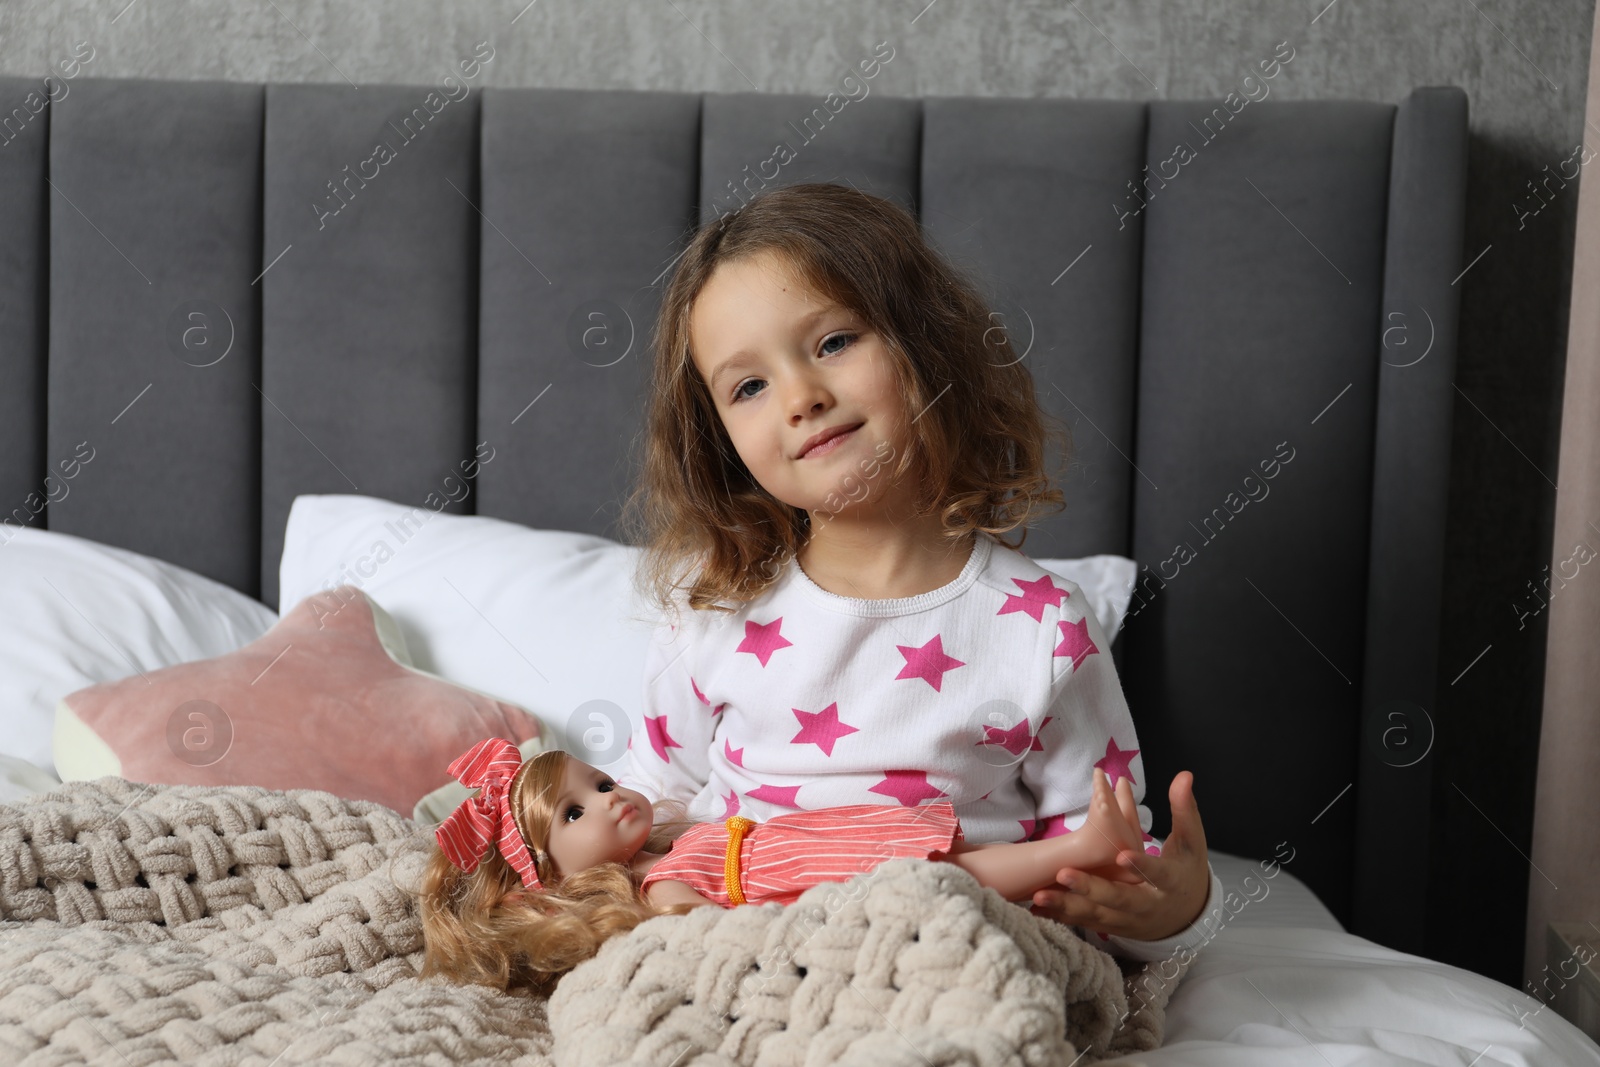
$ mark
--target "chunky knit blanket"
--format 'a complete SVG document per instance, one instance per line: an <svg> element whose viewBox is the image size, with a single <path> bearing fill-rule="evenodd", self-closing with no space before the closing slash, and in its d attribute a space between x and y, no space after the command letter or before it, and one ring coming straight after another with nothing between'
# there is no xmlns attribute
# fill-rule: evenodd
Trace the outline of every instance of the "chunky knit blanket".
<svg viewBox="0 0 1600 1067"><path fill-rule="evenodd" d="M549 1001L555 1060L563 1067L668 1066L808 1067L823 1064L882 1067L959 1064L1055 1067L1156 1048L1161 1042L1165 1003L1185 968L1173 959L1165 983L1151 964L1124 974L1118 961L1054 921L1038 918L951 864L898 858L845 882L815 886L787 907L771 904L728 911L712 907L649 920L565 977Z"/></svg>
<svg viewBox="0 0 1600 1067"><path fill-rule="evenodd" d="M854 1064L1029 1065L1084 1063L1159 1046L1165 1004L1182 971L1172 960L1162 981L1151 964L1128 970L1060 925L1036 918L950 865L899 859L845 883L818 886L789 907L708 908L649 920L565 977L550 1000L418 976L424 953L413 891L432 844L431 829L377 804L310 790L148 785L108 776L0 806L0 1064L110 1064L505 1064L535 1067Z"/></svg>

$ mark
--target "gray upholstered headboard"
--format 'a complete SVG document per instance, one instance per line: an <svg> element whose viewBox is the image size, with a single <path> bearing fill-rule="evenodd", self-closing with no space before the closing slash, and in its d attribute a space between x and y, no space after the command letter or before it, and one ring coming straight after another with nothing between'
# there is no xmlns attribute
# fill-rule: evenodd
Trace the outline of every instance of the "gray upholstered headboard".
<svg viewBox="0 0 1600 1067"><path fill-rule="evenodd" d="M24 107L33 83L4 78L0 186L8 212L0 271L0 505L13 517L177 562L274 604L286 512L296 493L353 491L421 505L484 440L496 449L468 497L449 508L547 527L610 534L629 477L659 285L694 225L765 181L839 180L904 203L956 264L978 276L1033 371L1042 403L1073 426L1080 463L1065 486L1070 507L1032 530L1024 550L1036 557L1121 552L1148 566L1117 654L1149 768L1148 799L1165 833L1167 781L1192 768L1212 847L1259 858L1282 854L1354 932L1417 952L1424 884L1392 874L1414 867L1429 830L1425 711L1433 705L1466 161L1466 96L1455 87L1418 89L1398 105L1348 101L1222 103L869 97L832 109L813 97L491 89L452 100L435 87L80 80L50 107ZM87 442L96 457L67 484L46 476Z"/></svg>

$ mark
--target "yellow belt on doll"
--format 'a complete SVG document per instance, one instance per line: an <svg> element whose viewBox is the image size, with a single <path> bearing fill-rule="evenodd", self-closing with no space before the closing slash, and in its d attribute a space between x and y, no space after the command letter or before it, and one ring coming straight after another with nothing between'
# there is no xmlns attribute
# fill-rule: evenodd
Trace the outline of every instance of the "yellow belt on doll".
<svg viewBox="0 0 1600 1067"><path fill-rule="evenodd" d="M725 877L727 893L730 901L733 905L741 905L746 903L741 884L739 864L742 842L746 833L756 825L754 821L741 816L732 816L726 820L728 839L725 863Z"/></svg>

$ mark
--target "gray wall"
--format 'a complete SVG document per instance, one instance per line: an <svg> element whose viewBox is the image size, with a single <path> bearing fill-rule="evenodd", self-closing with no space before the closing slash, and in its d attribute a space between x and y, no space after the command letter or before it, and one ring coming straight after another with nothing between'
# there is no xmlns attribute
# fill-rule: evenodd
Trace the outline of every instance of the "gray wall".
<svg viewBox="0 0 1600 1067"><path fill-rule="evenodd" d="M1297 56L1270 85L1277 99L1335 97L1396 101L1417 85L1456 84L1469 93L1472 131L1466 261L1489 249L1462 277L1463 305L1440 681L1444 700L1434 713L1437 836L1417 846L1426 863L1395 877L1428 877L1435 890L1427 953L1519 986L1547 613L1519 617L1550 560L1576 185L1550 181L1546 201L1532 201L1532 184L1569 157L1585 133L1583 109L1594 4L1501 0L1193 0L1155 4L1149 0L861 2L767 4L670 0L666 3L391 0L385 3L196 0L183 4L10 0L0 7L0 73L289 82L436 83L486 40L495 54L472 85L826 93L882 40L896 53L870 87L878 94L1216 99L1236 86L1247 65L1287 39ZM55 65L92 51L93 58L76 69Z"/></svg>

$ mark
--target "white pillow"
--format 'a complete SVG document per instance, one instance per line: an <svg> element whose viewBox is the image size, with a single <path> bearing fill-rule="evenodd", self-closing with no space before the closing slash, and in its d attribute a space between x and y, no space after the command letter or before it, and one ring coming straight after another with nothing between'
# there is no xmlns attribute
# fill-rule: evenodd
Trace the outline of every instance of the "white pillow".
<svg viewBox="0 0 1600 1067"><path fill-rule="evenodd" d="M226 654L258 638L278 620L272 609L218 582L164 561L64 533L7 525L0 528L0 754L17 757L55 775L52 739L55 706L63 696L82 688L181 663Z"/></svg>
<svg viewBox="0 0 1600 1067"><path fill-rule="evenodd" d="M294 500L288 519L280 568L280 603L291 604L342 583L355 584L390 613L402 629L416 667L519 704L542 719L554 744L601 768L621 758L627 741L629 716L643 696L645 651L657 613L635 597L631 581L642 550L594 535L532 528L493 518L455 515L359 495L301 495ZM1134 562L1112 555L1082 560L1039 561L1047 569L1080 585L1108 637L1115 635L1130 599Z"/></svg>
<svg viewBox="0 0 1600 1067"><path fill-rule="evenodd" d="M341 583L354 584L389 612L402 629L415 666L525 707L549 729L549 744L576 752L593 765L605 766L624 755L629 734L628 714L642 697L644 656L655 614L635 599L631 584L639 550L596 535L537 529L487 517L453 515L358 495L302 495L295 499L288 518L280 570L280 603L292 603Z"/></svg>
<svg viewBox="0 0 1600 1067"><path fill-rule="evenodd" d="M1034 561L1042 568L1079 586L1088 602L1109 642L1115 641L1127 612L1139 568L1134 560L1116 555L1102 554L1078 559L1039 559Z"/></svg>

